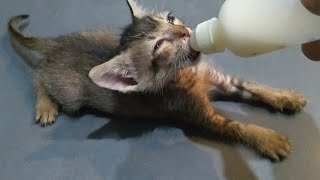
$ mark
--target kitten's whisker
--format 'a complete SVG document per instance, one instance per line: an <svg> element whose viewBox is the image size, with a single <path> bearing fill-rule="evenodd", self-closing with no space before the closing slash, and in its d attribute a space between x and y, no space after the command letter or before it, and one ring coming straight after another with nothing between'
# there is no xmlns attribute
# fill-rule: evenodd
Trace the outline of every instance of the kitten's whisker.
<svg viewBox="0 0 320 180"><path fill-rule="evenodd" d="M171 75L172 69L170 67L168 74L167 74L165 82L168 80Z"/></svg>
<svg viewBox="0 0 320 180"><path fill-rule="evenodd" d="M163 11L166 5L168 0L165 0L161 8L161 11Z"/></svg>
<svg viewBox="0 0 320 180"><path fill-rule="evenodd" d="M181 59L177 60L179 61L180 68L181 66L180 62L181 64ZM179 72L181 78L181 70L179 68ZM183 61L182 64L183 66Z"/></svg>
<svg viewBox="0 0 320 180"><path fill-rule="evenodd" d="M155 8L157 15L159 12L157 6L157 1L155 1Z"/></svg>
<svg viewBox="0 0 320 180"><path fill-rule="evenodd" d="M185 69L185 60L186 62L185 56L182 63L183 69Z"/></svg>
<svg viewBox="0 0 320 180"><path fill-rule="evenodd" d="M180 67L181 67L180 63L180 59L178 59L178 70L177 70L181 76L180 71Z"/></svg>
<svg viewBox="0 0 320 180"><path fill-rule="evenodd" d="M177 70L178 72L177 64L178 62L176 60L175 65L175 81L177 81Z"/></svg>

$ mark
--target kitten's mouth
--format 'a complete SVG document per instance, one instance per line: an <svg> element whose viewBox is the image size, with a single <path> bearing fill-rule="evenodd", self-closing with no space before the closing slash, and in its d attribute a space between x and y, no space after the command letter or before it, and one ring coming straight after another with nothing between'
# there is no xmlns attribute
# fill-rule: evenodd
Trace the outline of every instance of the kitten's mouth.
<svg viewBox="0 0 320 180"><path fill-rule="evenodd" d="M190 47L190 51L188 55L193 62L194 62L198 60L201 53L200 52L195 50Z"/></svg>
<svg viewBox="0 0 320 180"><path fill-rule="evenodd" d="M185 44L188 48L189 50L188 56L192 62L195 62L199 60L199 55L200 57L201 52L194 50L189 44L189 39L186 39Z"/></svg>

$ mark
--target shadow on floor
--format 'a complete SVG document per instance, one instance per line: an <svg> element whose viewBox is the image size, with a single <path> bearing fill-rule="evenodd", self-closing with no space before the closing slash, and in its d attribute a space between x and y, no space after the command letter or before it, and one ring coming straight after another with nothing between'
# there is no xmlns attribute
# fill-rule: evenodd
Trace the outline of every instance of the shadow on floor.
<svg viewBox="0 0 320 180"><path fill-rule="evenodd" d="M136 120L112 119L109 123L88 135L88 139L112 139L123 140L123 139L140 137L157 129L168 129L172 128L181 129L190 141L197 144L211 148L217 150L222 154L225 174L224 174L229 180L244 179L257 179L248 166L238 150L228 143L223 140L216 137L212 134L205 132L201 129L180 122L176 122L168 120ZM144 150L142 161L148 156L148 152ZM136 154L131 155L136 158L137 154ZM136 163L135 166L139 166L140 163ZM192 163L191 161L186 163Z"/></svg>

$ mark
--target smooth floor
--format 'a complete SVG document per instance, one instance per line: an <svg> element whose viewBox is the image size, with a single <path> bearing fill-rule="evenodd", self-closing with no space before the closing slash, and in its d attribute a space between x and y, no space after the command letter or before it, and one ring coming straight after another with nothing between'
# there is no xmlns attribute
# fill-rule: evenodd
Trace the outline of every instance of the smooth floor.
<svg viewBox="0 0 320 180"><path fill-rule="evenodd" d="M294 115L274 113L264 109L240 103L226 102L215 102L215 106L228 117L244 122L254 123L275 129L290 137L295 148L289 158L280 163L274 163L262 158L253 151L241 145L231 145L214 139L191 134L182 128L161 122L146 121L148 122L117 121L93 115L71 117L61 113L56 124L51 127L43 128L34 124L33 119L35 102L32 81L32 72L15 53L10 46L7 29L7 21L12 16L20 14L31 14L31 23L26 32L39 36L52 36L104 26L112 27L115 31L120 32L121 28L130 22L130 14L124 0L1 0L0 7L0 180L7 180L161 180L249 180L253 179L270 180L320 180L320 63L308 61L297 47L283 50L253 58L247 59L237 57L228 52L209 56L220 68L228 72L276 87L296 89L304 94L310 102L302 112ZM173 11L175 16L183 19L191 26L217 15L224 0L141 0L145 7L160 10L164 9Z"/></svg>

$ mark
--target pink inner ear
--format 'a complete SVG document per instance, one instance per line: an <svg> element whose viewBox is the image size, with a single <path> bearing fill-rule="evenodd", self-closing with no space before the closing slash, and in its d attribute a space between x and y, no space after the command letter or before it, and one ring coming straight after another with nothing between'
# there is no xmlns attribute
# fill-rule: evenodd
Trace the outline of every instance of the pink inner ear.
<svg viewBox="0 0 320 180"><path fill-rule="evenodd" d="M118 79L120 80L118 81L124 82L122 83L126 84L130 86L136 85L139 83L135 81L134 78L130 77L124 77L120 75L116 75L115 78Z"/></svg>
<svg viewBox="0 0 320 180"><path fill-rule="evenodd" d="M135 78L129 77L125 77L121 75L110 73L106 73L103 77L102 79L108 84L111 85L118 85L129 86L133 86L138 84L138 82L133 79Z"/></svg>

